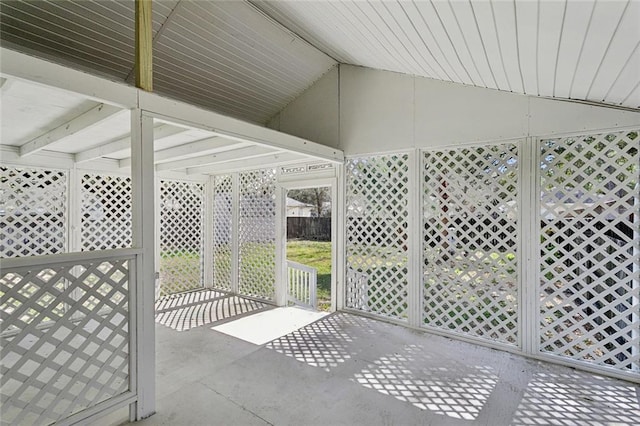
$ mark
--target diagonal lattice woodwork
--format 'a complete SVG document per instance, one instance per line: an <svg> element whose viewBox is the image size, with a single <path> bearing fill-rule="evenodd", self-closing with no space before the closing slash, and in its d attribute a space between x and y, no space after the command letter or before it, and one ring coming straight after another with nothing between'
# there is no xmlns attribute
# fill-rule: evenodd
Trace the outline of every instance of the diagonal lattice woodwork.
<svg viewBox="0 0 640 426"><path fill-rule="evenodd" d="M233 180L231 175L221 175L214 178L214 194L213 207L214 225L213 227L214 287L225 290L231 290L232 286L232 261L233 251L232 247L233 211Z"/></svg>
<svg viewBox="0 0 640 426"><path fill-rule="evenodd" d="M239 293L244 295L273 300L275 296L275 193L276 169L265 169L240 174L239 190L240 194L239 213Z"/></svg>
<svg viewBox="0 0 640 426"><path fill-rule="evenodd" d="M347 235L346 247L347 259L347 307L366 311L384 316L405 320L407 316L407 290L408 206L409 175L408 170L408 155L400 154L350 159L346 164L347 189L346 193L347 215L346 231Z"/></svg>
<svg viewBox="0 0 640 426"><path fill-rule="evenodd" d="M132 202L131 181L130 177L93 174L84 174L82 178L81 225L81 246L83 251L123 248L131 247L132 241Z"/></svg>
<svg viewBox="0 0 640 426"><path fill-rule="evenodd" d="M160 184L161 205L160 210L160 296L196 289L203 286L203 275L202 254L203 250L204 192L204 186L200 183L166 180L162 180Z"/></svg>
<svg viewBox="0 0 640 426"><path fill-rule="evenodd" d="M513 344L517 343L517 313L518 283L517 269L518 167L518 153L516 144L505 144L426 152L423 161L423 216L424 290L423 319L425 325Z"/></svg>
<svg viewBox="0 0 640 426"><path fill-rule="evenodd" d="M542 140L540 147L540 182L541 188L540 211L540 310L541 318L540 349L545 352L626 370L638 370L640 366L639 314L640 262L640 224L639 155L640 139L635 131Z"/></svg>
<svg viewBox="0 0 640 426"><path fill-rule="evenodd" d="M0 258L5 258L44 255L65 252L67 248L67 219L66 206L68 173L64 171L37 169L33 168L19 168L0 166L0 210L2 214L0 222Z"/></svg>
<svg viewBox="0 0 640 426"><path fill-rule="evenodd" d="M2 325L0 358L2 410L2 420L8 424L50 424L129 390L129 258L112 260L91 260L3 270L0 280L0 311L2 315Z"/></svg>

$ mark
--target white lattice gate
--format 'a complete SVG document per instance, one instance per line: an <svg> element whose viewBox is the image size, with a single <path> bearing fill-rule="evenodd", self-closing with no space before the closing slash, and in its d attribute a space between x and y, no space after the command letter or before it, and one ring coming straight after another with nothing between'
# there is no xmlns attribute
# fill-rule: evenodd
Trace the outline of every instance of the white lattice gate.
<svg viewBox="0 0 640 426"><path fill-rule="evenodd" d="M275 214L276 208L275 199L276 169L266 169L239 174L239 185L240 189L238 234L239 238L239 294L270 300L275 298Z"/></svg>
<svg viewBox="0 0 640 426"><path fill-rule="evenodd" d="M0 257L5 258L44 255L66 252L68 246L67 241L67 197L68 173L64 171L0 166Z"/></svg>
<svg viewBox="0 0 640 426"><path fill-rule="evenodd" d="M204 226L204 187L202 183L167 180L160 180L160 187L160 296L201 288L203 284L203 246Z"/></svg>
<svg viewBox="0 0 640 426"><path fill-rule="evenodd" d="M350 159L346 164L346 204L347 208L346 241L347 270L346 277L346 307L401 320L407 320L408 255L408 220L409 162L407 154Z"/></svg>
<svg viewBox="0 0 640 426"><path fill-rule="evenodd" d="M233 228L235 225L233 221L234 212L233 211L234 204L233 177L229 175L214 176L213 221L214 219L213 232L213 267L214 287L224 290L232 290L232 286L233 274L232 274L234 250L233 237Z"/></svg>
<svg viewBox="0 0 640 426"><path fill-rule="evenodd" d="M547 139L540 142L540 273L540 351L547 353L630 371L640 371L640 275L640 239L639 138L637 132L619 132L557 139Z"/></svg>
<svg viewBox="0 0 640 426"><path fill-rule="evenodd" d="M423 162L423 298L423 325L513 344L517 344L518 320L518 192L519 182L517 145L505 144L425 152Z"/></svg>

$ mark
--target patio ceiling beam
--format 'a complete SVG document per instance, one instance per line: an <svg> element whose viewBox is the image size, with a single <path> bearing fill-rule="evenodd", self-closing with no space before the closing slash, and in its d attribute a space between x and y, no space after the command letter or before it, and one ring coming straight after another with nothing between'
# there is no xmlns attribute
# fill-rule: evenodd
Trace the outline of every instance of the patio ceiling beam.
<svg viewBox="0 0 640 426"><path fill-rule="evenodd" d="M166 162L173 160L182 159L181 157L194 157L199 155L210 154L217 152L227 151L239 148L245 147L252 144L245 142L242 143L222 138L216 136L170 148L165 149L155 152L154 161L156 164ZM129 168L131 164L131 158L120 159L120 168Z"/></svg>
<svg viewBox="0 0 640 426"><path fill-rule="evenodd" d="M130 149L131 141L131 136L128 135L120 139L77 153L76 152L75 159L76 163L81 163L109 155L113 153ZM158 140L172 136L187 131L186 128L172 126L164 124L154 128L154 140Z"/></svg>
<svg viewBox="0 0 640 426"><path fill-rule="evenodd" d="M90 128L110 118L115 115L124 111L120 108L105 104L98 104L89 110L59 126L50 131L31 140L20 147L20 156L23 157L37 152L53 144L73 135Z"/></svg>
<svg viewBox="0 0 640 426"><path fill-rule="evenodd" d="M299 154L287 152L281 152L250 159L240 159L215 165L210 165L188 168L186 171L187 175L200 174L212 174L227 173L248 170L254 170L258 168L263 168L276 167L290 164L303 163L307 160L311 159L303 157Z"/></svg>
<svg viewBox="0 0 640 426"><path fill-rule="evenodd" d="M159 164L156 166L156 170L160 171L165 170L176 170L221 163L241 159L246 159L264 156L281 152L272 148L253 146L242 148L219 153L206 155L188 159Z"/></svg>
<svg viewBox="0 0 640 426"><path fill-rule="evenodd" d="M182 157L192 157L201 154L209 154L217 152L227 151L248 146L252 144L245 142L238 142L214 136L201 140L174 147L161 150L155 153L155 162L160 163L178 159Z"/></svg>

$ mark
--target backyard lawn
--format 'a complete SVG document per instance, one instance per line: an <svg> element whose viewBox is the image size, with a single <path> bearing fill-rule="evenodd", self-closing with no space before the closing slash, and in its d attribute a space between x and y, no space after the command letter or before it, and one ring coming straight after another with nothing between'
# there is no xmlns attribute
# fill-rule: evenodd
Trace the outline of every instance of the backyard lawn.
<svg viewBox="0 0 640 426"><path fill-rule="evenodd" d="M293 261L318 269L317 279L317 287L318 309L328 311L331 304L331 242L300 240L287 240L287 259Z"/></svg>

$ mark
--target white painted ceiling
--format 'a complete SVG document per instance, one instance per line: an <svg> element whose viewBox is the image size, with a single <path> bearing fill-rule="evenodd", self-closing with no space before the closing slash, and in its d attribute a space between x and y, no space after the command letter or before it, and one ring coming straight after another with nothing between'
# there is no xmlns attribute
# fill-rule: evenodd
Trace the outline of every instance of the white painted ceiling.
<svg viewBox="0 0 640 426"><path fill-rule="evenodd" d="M322 1L280 0L223 1L153 0L155 89L160 93L253 122L264 123L337 63L346 63L524 94L592 101L638 109L640 103L640 0L432 0ZM84 0L26 1L2 0L0 7L0 37L4 46L32 53L130 83L133 64L133 0Z"/></svg>
<svg viewBox="0 0 640 426"><path fill-rule="evenodd" d="M131 166L130 133L130 112L109 106L108 113L101 114L98 109L101 104L71 93L12 78L1 78L0 83L1 98L0 107L0 160L11 165L56 168L70 168L75 166L82 170L100 170L110 172L129 173ZM263 145L253 142L227 138L210 131L190 127L156 119L154 125L154 159L159 177L202 180L209 175L289 165L319 164L323 161L305 155ZM46 140L47 144L33 150L24 150L38 140Z"/></svg>

